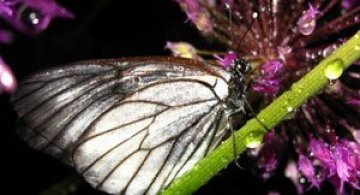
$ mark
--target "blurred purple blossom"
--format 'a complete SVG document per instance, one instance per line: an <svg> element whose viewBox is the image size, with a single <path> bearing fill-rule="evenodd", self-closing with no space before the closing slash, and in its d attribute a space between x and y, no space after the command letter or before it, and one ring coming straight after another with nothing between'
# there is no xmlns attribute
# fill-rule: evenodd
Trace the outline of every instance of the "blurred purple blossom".
<svg viewBox="0 0 360 195"><path fill-rule="evenodd" d="M233 66L235 62L236 59L238 59L237 55L233 52L229 52L222 57L220 55L216 54L214 54L214 57L219 65L221 65L225 70L229 70L231 66Z"/></svg>
<svg viewBox="0 0 360 195"><path fill-rule="evenodd" d="M283 61L286 61L286 58L287 54L291 53L292 49L292 48L288 46L282 47L284 46L280 46L276 49L278 50L279 58L280 59Z"/></svg>
<svg viewBox="0 0 360 195"><path fill-rule="evenodd" d="M329 180L332 179L335 181L340 181L340 185L336 185L339 193L344 193L344 183L350 184L353 188L358 189L360 188L360 182L359 184L360 176L360 143L352 141L345 139L341 139L333 143L332 145L328 144L321 140L312 139L310 151L312 152L313 156L313 161L320 161L319 172L324 173Z"/></svg>
<svg viewBox="0 0 360 195"><path fill-rule="evenodd" d="M53 0L0 0L0 17L7 22L17 30L26 34L37 34L41 32L47 28L51 21L55 18L74 18L74 15L63 7L61 6Z"/></svg>
<svg viewBox="0 0 360 195"><path fill-rule="evenodd" d="M259 79L255 80L253 86L252 86L254 91L259 92L265 94L275 95L279 92L281 85L280 81L278 79L266 78L257 78Z"/></svg>
<svg viewBox="0 0 360 195"><path fill-rule="evenodd" d="M354 188L359 189L360 187L360 174L359 176L360 170L360 155L359 150L355 149L360 147L359 143L350 142L344 139L343 143L339 143L334 146L334 160L336 164L336 171L337 175L340 179L342 182L346 182L352 185ZM338 190L341 192L343 191L343 185L340 186L342 187Z"/></svg>
<svg viewBox="0 0 360 195"><path fill-rule="evenodd" d="M61 6L53 0L0 0L0 18L1 18L8 23L17 30L28 35L33 35L38 34L46 29L49 25L52 20L56 18L74 18L74 15L72 13ZM9 67L0 59L0 93L4 91L11 93L16 90L16 79ZM13 40L13 36L10 31L0 29L0 43L7 44L11 43Z"/></svg>
<svg viewBox="0 0 360 195"><path fill-rule="evenodd" d="M178 57L194 59L201 60L203 59L197 54L197 51L195 47L190 44L186 42L167 42L165 46L165 49L169 49L172 53L173 56Z"/></svg>
<svg viewBox="0 0 360 195"><path fill-rule="evenodd" d="M274 95L278 93L282 85L281 82L281 78L279 75L283 72L285 67L280 60L269 60L263 64L260 68L260 76L256 79L254 81L253 87L254 91L261 93L267 94Z"/></svg>
<svg viewBox="0 0 360 195"><path fill-rule="evenodd" d="M352 8L360 4L360 0L342 0L342 6L345 7L343 8L347 10Z"/></svg>
<svg viewBox="0 0 360 195"><path fill-rule="evenodd" d="M0 43L7 44L11 43L13 40L13 35L11 34L12 33L6 30L0 30Z"/></svg>
<svg viewBox="0 0 360 195"><path fill-rule="evenodd" d="M320 184L321 183L317 177L315 172L315 168L312 162L307 156L300 154L299 157L298 164L298 168L303 175L310 181L312 186L317 186L315 187L319 188Z"/></svg>
<svg viewBox="0 0 360 195"><path fill-rule="evenodd" d="M260 109L268 104L280 94L309 71L321 60L329 55L360 28L360 0L341 0L319 1L315 0L295 1L287 1L283 0L273 1L249 0L237 1L223 0L219 1L209 0L177 0L181 7L200 32L210 40L214 39L223 44L226 50L239 54L250 62L253 70L250 75L246 75L251 84L248 98L257 98L253 102L260 103L253 106ZM306 103L298 110L292 111L292 116L265 137L263 145L255 155L256 168L261 170L260 175L265 179L271 177L276 171L281 163L287 163L285 175L292 180L298 192L302 194L313 187L321 188L324 183L331 183L338 194L358 193L360 178L360 88L355 84L360 83L360 69L356 66L343 73L342 77ZM226 69L231 66L236 56L232 57L229 53L227 56L213 55L217 63ZM203 22L199 22L200 14L205 18ZM310 182L311 186L306 187ZM218 51L213 54L221 53Z"/></svg>
<svg viewBox="0 0 360 195"><path fill-rule="evenodd" d="M262 172L262 176L265 180L272 176L278 167L283 151L284 153L283 147L286 141L273 132L270 132L264 136L263 140L263 144L257 156L258 157L256 161L257 168Z"/></svg>
<svg viewBox="0 0 360 195"><path fill-rule="evenodd" d="M183 9L186 13L188 18L201 32L208 33L212 32L213 28L212 21L211 23L210 17L210 13L200 5L198 0L176 0L182 7Z"/></svg>
<svg viewBox="0 0 360 195"><path fill-rule="evenodd" d="M17 86L15 77L10 69L1 58L0 61L0 93L5 92L12 93L16 90L16 86Z"/></svg>
<svg viewBox="0 0 360 195"><path fill-rule="evenodd" d="M310 151L312 152L313 156L319 160L323 163L329 165L327 166L334 167L331 165L332 157L329 148L329 147L324 141L320 140L312 139L310 143Z"/></svg>

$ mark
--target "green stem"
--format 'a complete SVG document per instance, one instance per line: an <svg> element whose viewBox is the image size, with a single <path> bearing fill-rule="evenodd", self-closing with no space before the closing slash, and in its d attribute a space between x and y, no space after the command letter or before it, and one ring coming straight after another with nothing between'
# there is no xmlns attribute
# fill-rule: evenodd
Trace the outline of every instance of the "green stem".
<svg viewBox="0 0 360 195"><path fill-rule="evenodd" d="M309 99L314 96L320 91L329 83L329 79L325 76L324 71L331 64L335 62L341 62L343 66L342 68L345 69L355 62L360 59L360 31L338 49L331 55L319 63L316 67L297 82L293 84L289 90L285 92L257 115L257 117L264 125L270 129L273 128L286 118L292 111L297 109ZM194 192L209 181L213 177L230 163L234 160L233 138L229 138L210 154L205 158L200 161L189 171L181 177L176 179L168 188L163 191L163 194L167 195L180 194L190 194ZM246 150L246 140L254 136L260 139L266 133L266 129L255 119L253 118L246 123L241 129L235 132L236 148L237 156Z"/></svg>

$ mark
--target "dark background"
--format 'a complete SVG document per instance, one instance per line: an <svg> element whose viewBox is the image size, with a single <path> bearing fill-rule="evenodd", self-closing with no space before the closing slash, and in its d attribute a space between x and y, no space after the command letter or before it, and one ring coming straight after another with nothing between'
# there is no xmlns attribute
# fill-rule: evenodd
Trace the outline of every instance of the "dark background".
<svg viewBox="0 0 360 195"><path fill-rule="evenodd" d="M89 1L69 0L60 2L72 11L78 17L73 21L57 20L52 23L47 31L35 37L30 37L20 34L15 34L16 41L10 45L0 46L0 54L11 67L19 79L33 72L49 67L70 62L87 59L110 58L151 55L169 55L168 51L164 50L165 41L178 41L182 40L192 42L198 47L206 48L206 42L189 23L185 23L186 17L175 2L170 0L135 1L107 0ZM41 153L28 148L15 134L15 127L16 117L9 102L9 96L3 93L0 97L0 152L1 156L0 165L0 190L1 194L37 194L64 179L75 174L74 170ZM243 170L231 165L198 191L197 194L266 194L270 191L279 191L283 194L294 194L295 192L291 182L281 177L277 177L264 184L260 178L252 176L245 162ZM103 194L94 190L82 181L74 194Z"/></svg>

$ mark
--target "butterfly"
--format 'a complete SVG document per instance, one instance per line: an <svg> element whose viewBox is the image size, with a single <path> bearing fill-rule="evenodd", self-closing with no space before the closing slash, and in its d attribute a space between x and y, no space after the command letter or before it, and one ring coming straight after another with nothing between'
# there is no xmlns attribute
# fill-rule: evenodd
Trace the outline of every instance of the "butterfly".
<svg viewBox="0 0 360 195"><path fill-rule="evenodd" d="M249 70L250 65L243 60L236 61L230 71L225 71L219 66L189 59L170 57L139 57L133 58L94 60L79 62L46 70L30 76L19 84L19 88L12 98L14 108L22 122L17 132L31 147L44 152L75 168L92 187L111 194L156 194L168 186L176 178L181 176L220 144L231 125L228 118L234 113L245 112L245 75Z"/></svg>

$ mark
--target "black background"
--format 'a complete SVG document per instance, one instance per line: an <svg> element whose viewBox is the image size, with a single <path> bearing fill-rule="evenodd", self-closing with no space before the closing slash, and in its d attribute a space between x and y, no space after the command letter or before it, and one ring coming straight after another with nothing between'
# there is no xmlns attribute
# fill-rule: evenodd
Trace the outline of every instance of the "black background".
<svg viewBox="0 0 360 195"><path fill-rule="evenodd" d="M52 23L47 31L35 37L30 37L15 33L16 39L11 45L1 46L0 54L11 67L19 79L35 71L60 64L87 59L110 58L151 55L169 55L168 51L164 50L165 41L177 41L182 40L192 42L198 47L206 48L206 42L189 23L185 23L186 17L175 2L171 0L133 1L109 0L88 1L69 0L60 2L74 12L77 18L71 21L57 20ZM75 173L73 169L65 166L50 157L28 148L16 135L14 130L16 118L9 102L9 96L2 94L0 98L0 152L1 156L0 165L0 188L1 194L38 194L50 186ZM259 177L254 177L244 164L245 169L240 169L231 165L196 193L201 194L266 194L270 191L279 191L283 194L294 194L295 191L290 181L281 177L277 177L264 184ZM100 194L83 182L74 194Z"/></svg>

